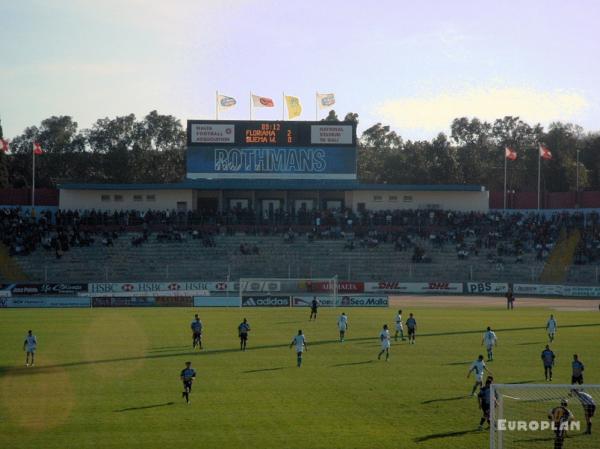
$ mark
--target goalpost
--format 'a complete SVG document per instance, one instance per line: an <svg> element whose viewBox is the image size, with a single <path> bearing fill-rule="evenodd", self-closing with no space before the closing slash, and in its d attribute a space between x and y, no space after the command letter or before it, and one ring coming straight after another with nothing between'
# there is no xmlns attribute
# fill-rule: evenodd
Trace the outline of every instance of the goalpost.
<svg viewBox="0 0 600 449"><path fill-rule="evenodd" d="M287 297L289 306L309 306L313 299L318 299L320 306L331 307L335 307L339 304L338 291L338 278L337 276L330 278L240 278L239 283L239 292L240 302L243 306L247 301L262 301L266 304L273 303L269 305L280 306L284 305Z"/></svg>
<svg viewBox="0 0 600 449"><path fill-rule="evenodd" d="M594 412L591 403L600 404L600 385L504 384L492 384L491 394L492 402L497 404L490 409L490 449L600 449L600 425L587 435L588 423L594 419L589 416ZM565 408L571 413L571 417L566 420ZM553 419L548 417L554 409Z"/></svg>

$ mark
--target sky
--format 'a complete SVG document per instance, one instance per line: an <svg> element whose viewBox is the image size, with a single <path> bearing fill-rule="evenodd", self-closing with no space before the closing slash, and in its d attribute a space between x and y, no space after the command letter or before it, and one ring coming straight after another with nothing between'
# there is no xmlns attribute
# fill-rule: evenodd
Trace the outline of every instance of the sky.
<svg viewBox="0 0 600 449"><path fill-rule="evenodd" d="M139 118L154 109L181 119L215 119L215 91L237 98L237 107L220 114L220 119L249 119L250 92L275 99L275 108L254 109L254 119L282 119L282 92L300 97L304 109L300 120L315 120L315 92L336 94L336 113L358 112L361 130L378 122L388 125L406 139L428 139L448 130L452 118L464 116L492 120L509 114L543 126L557 120L577 123L587 131L600 131L600 1L592 0L539 0L490 2L458 0L333 1L205 0L0 0L0 117L5 136L11 138L52 115L71 115L83 129L91 126L97 119L135 113ZM319 120L328 111L319 111Z"/></svg>

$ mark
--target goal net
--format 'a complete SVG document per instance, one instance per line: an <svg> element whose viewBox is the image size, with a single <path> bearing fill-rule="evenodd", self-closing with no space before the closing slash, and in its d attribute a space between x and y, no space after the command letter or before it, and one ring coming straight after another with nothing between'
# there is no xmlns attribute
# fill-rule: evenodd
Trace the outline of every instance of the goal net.
<svg viewBox="0 0 600 449"><path fill-rule="evenodd" d="M338 281L336 276L332 278L299 278L295 279L283 278L241 278L239 282L239 293L242 304L250 298L254 301L262 301L271 305L285 305L287 300L290 306L300 307L304 306L308 307L315 298L321 306L330 307L335 307L338 303Z"/></svg>
<svg viewBox="0 0 600 449"><path fill-rule="evenodd" d="M491 391L491 398L495 398L496 406L490 408L490 449L600 449L600 428L592 428L592 433L588 435L588 423L593 421L592 416L595 412L595 405L600 399L600 385L560 385L538 384L496 384Z"/></svg>

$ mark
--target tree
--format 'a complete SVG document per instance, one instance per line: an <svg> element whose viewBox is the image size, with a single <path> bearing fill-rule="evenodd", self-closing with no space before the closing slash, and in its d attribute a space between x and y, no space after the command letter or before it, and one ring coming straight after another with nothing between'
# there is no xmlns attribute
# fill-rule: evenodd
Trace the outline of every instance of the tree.
<svg viewBox="0 0 600 449"><path fill-rule="evenodd" d="M334 109L330 110L327 116L320 121L333 122L338 122L340 121L335 111Z"/></svg>
<svg viewBox="0 0 600 449"><path fill-rule="evenodd" d="M8 163L8 156L0 148L0 188L5 188L9 186ZM4 139L3 138L3 132L2 127L0 122L0 140Z"/></svg>

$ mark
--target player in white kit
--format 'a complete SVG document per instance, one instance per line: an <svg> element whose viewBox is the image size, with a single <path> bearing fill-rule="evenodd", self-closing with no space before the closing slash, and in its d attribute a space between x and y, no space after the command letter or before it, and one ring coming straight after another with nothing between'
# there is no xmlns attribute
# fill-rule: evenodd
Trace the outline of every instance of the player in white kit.
<svg viewBox="0 0 600 449"><path fill-rule="evenodd" d="M497 344L497 338L496 333L492 331L490 327L488 326L483 336L482 341L482 345L486 344L485 345L487 350L488 360L486 361L493 361L493 349Z"/></svg>
<svg viewBox="0 0 600 449"><path fill-rule="evenodd" d="M340 342L343 342L345 337L345 332L347 331L348 327L348 318L347 316L344 312L339 316L338 321L338 325L340 340Z"/></svg>
<svg viewBox="0 0 600 449"><path fill-rule="evenodd" d="M395 335L394 337L396 342L398 339L399 334L403 342L405 339L403 332L402 311L403 310L399 310L395 320Z"/></svg>
<svg viewBox="0 0 600 449"><path fill-rule="evenodd" d="M382 355L385 353L386 355L386 359L384 360L388 361L389 357L390 339L390 333L387 324L384 324L382 331L381 331L379 336L381 343L381 350L378 355L378 360L380 360Z"/></svg>
<svg viewBox="0 0 600 449"><path fill-rule="evenodd" d="M29 330L24 342L23 346L23 350L26 351L26 366L34 366L34 358L35 352L37 348L37 340L36 336L32 334L32 330ZM29 361L31 357L31 362Z"/></svg>
<svg viewBox="0 0 600 449"><path fill-rule="evenodd" d="M484 371L487 371L492 377L493 375L487 368L484 361L483 362L484 357L483 355L479 355L477 360L473 362L471 366L467 375L467 378L470 378L471 372L475 372L476 381L473 387L471 394L473 396L475 395L475 391L479 385L480 389L483 385L483 377Z"/></svg>
<svg viewBox="0 0 600 449"><path fill-rule="evenodd" d="M551 314L549 319L547 323L546 329L548 334L550 344L551 343L552 343L555 337L556 332L557 328L557 323L553 315Z"/></svg>
<svg viewBox="0 0 600 449"><path fill-rule="evenodd" d="M297 356L297 367L301 367L302 361L302 356L304 351L307 351L307 345L305 337L302 330L298 330L298 334L294 337L290 345L290 349L294 345L296 350Z"/></svg>

